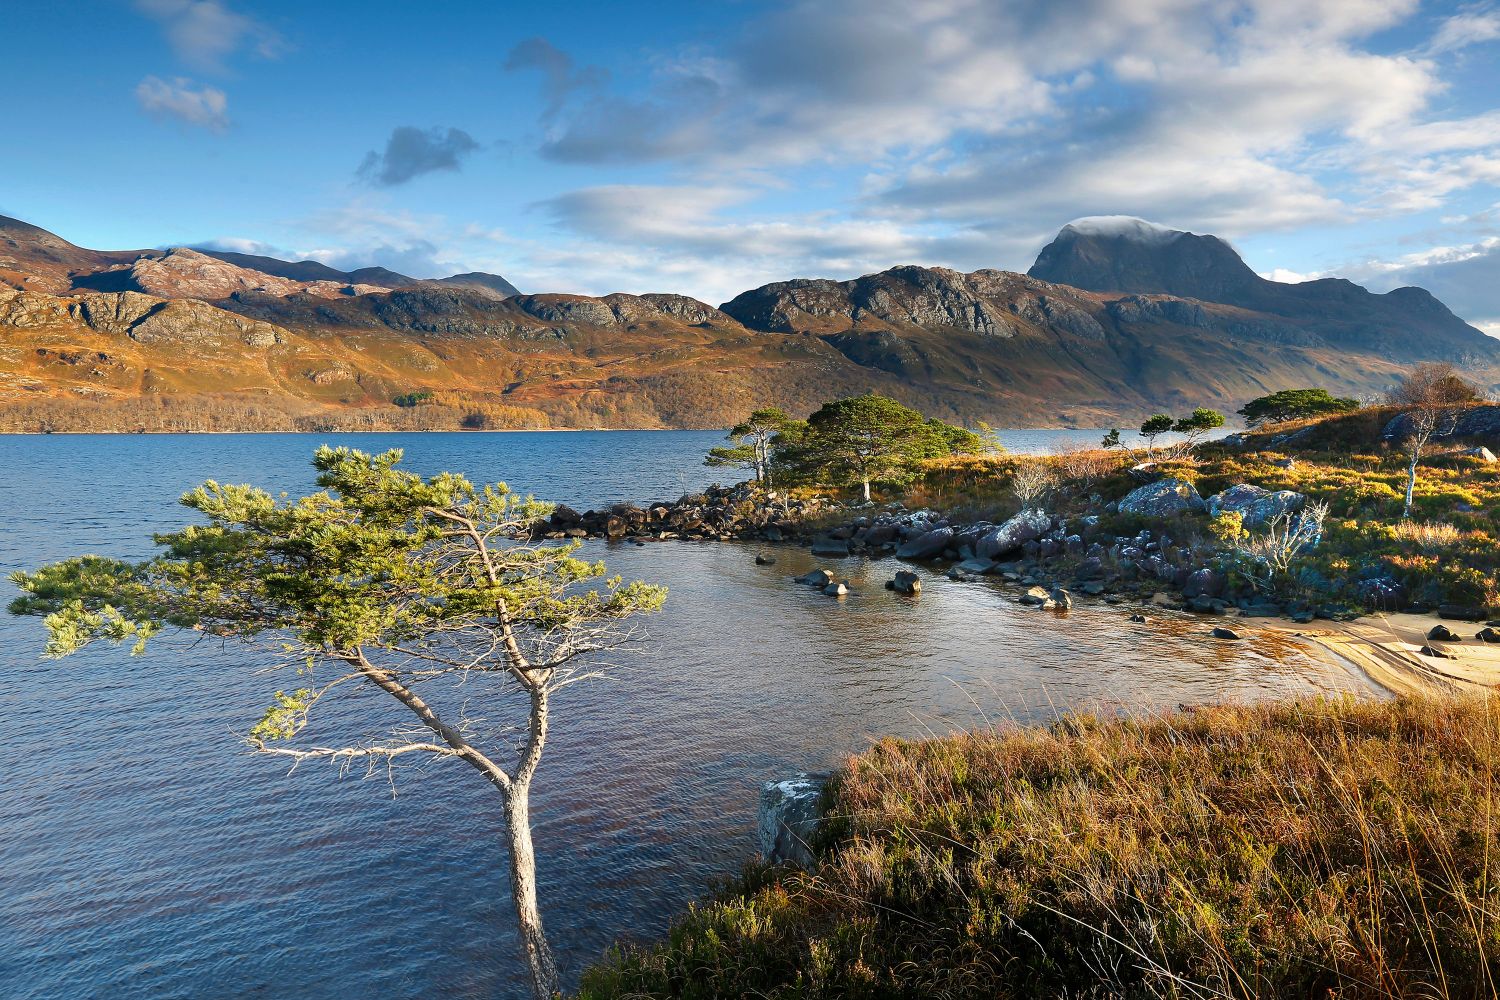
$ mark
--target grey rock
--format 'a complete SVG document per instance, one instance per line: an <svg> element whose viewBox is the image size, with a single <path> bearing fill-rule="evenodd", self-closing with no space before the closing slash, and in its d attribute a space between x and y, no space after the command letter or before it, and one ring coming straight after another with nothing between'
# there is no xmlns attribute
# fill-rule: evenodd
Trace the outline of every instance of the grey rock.
<svg viewBox="0 0 1500 1000"><path fill-rule="evenodd" d="M1426 637L1429 641L1434 641L1455 642L1462 641L1461 636L1445 625L1436 625L1427 632Z"/></svg>
<svg viewBox="0 0 1500 1000"><path fill-rule="evenodd" d="M848 539L837 539L824 536L815 540L811 548L812 554L816 556L831 557L835 558L848 556L850 552Z"/></svg>
<svg viewBox="0 0 1500 1000"><path fill-rule="evenodd" d="M782 780L766 782L761 789L757 819L757 840L763 861L773 864L789 864L810 869L816 861L809 844L821 820L821 797L828 780L828 774L803 772Z"/></svg>
<svg viewBox="0 0 1500 1000"><path fill-rule="evenodd" d="M1191 483L1175 478L1165 478L1142 486L1134 490L1119 502L1119 509L1121 513L1152 517L1169 517L1185 512L1197 512L1205 510L1205 503Z"/></svg>
<svg viewBox="0 0 1500 1000"><path fill-rule="evenodd" d="M816 587L820 589L826 587L834 582L834 574L830 571L824 569L813 571L796 579L796 582Z"/></svg>
<svg viewBox="0 0 1500 1000"><path fill-rule="evenodd" d="M825 595L835 597L841 597L847 595L849 591L847 584L842 581L837 583L832 583L826 586L823 591Z"/></svg>
<svg viewBox="0 0 1500 1000"><path fill-rule="evenodd" d="M908 571L902 570L897 572L892 580L887 582L887 588L902 594L914 595L919 594L922 588L921 578L915 573Z"/></svg>
<svg viewBox="0 0 1500 1000"><path fill-rule="evenodd" d="M755 558L755 565L774 565L777 561L775 557L763 554L757 554Z"/></svg>
<svg viewBox="0 0 1500 1000"><path fill-rule="evenodd" d="M1264 524L1279 516L1299 510L1305 505L1305 496L1293 491L1270 491L1252 484L1239 484L1209 498L1206 502L1209 515L1216 517L1223 513L1239 513L1245 527L1256 527Z"/></svg>
<svg viewBox="0 0 1500 1000"><path fill-rule="evenodd" d="M1213 637L1225 640L1238 640L1243 638L1241 635L1232 629L1220 626L1211 630L1210 635Z"/></svg>
<svg viewBox="0 0 1500 1000"><path fill-rule="evenodd" d="M982 559L998 560L1014 553L1026 544L1042 537L1052 526L1052 517L1042 510L1027 510L1019 513L982 536L975 544L975 555Z"/></svg>
<svg viewBox="0 0 1500 1000"><path fill-rule="evenodd" d="M949 547L954 535L953 528L941 527L923 533L901 545L897 551L897 557L915 560L931 559L941 554Z"/></svg>
<svg viewBox="0 0 1500 1000"><path fill-rule="evenodd" d="M1500 643L1500 631L1493 627L1488 626L1476 633L1476 638L1485 643Z"/></svg>

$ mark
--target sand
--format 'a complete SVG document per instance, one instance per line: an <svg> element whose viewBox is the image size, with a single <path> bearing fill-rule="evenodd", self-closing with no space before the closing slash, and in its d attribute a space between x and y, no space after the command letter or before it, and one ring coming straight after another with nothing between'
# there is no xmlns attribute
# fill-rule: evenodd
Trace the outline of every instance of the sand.
<svg viewBox="0 0 1500 1000"><path fill-rule="evenodd" d="M1360 671L1377 685L1397 695L1477 691L1500 686L1500 644L1488 644L1474 637L1484 624L1441 620L1433 615L1383 614L1363 617L1349 622L1319 622L1314 625L1302 625L1279 619L1233 619L1232 626L1243 633L1258 628L1298 637L1331 657ZM1427 641L1426 632L1437 624L1444 624L1464 638L1459 642ZM1432 657L1419 653L1424 644L1454 655L1455 659Z"/></svg>

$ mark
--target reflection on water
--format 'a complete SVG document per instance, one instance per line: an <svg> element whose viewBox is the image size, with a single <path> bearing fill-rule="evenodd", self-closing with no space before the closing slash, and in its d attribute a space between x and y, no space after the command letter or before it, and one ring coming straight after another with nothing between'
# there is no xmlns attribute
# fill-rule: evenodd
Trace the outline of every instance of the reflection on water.
<svg viewBox="0 0 1500 1000"><path fill-rule="evenodd" d="M9 996L521 997L495 796L460 765L402 776L337 780L328 768L285 769L241 752L232 733L257 718L279 678L252 675L243 649L180 645L142 660L105 650L59 664L39 663L37 622L0 619L3 664L0 823L8 890L0 899L0 957ZM802 549L776 549L777 565L754 566L754 546L702 543L590 544L584 554L672 588L667 610L650 622L650 646L607 679L564 691L534 803L542 896L550 932L571 975L617 938L658 935L672 914L750 856L758 783L791 770L831 765L880 734L921 735L1003 718L1046 719L1065 707L1144 708L1355 685L1288 640L1211 641L1204 621L1169 615L1146 627L1101 603L1058 614L1020 607L1004 584L928 578L918 599L882 589L898 563L814 559ZM185 438L0 438L1 569L8 570L83 551L141 556L146 533L181 521L171 498L205 476L305 490L312 437L270 435ZM338 438L368 449L401 444L415 469L459 468L585 505L678 494L713 477L698 461L717 433L365 435ZM793 583L790 578L826 564L856 591L840 601Z"/></svg>

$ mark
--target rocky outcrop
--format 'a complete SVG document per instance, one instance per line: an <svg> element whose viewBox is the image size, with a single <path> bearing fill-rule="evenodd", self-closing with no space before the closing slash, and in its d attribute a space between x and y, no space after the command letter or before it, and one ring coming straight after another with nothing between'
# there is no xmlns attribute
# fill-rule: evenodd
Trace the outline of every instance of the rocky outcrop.
<svg viewBox="0 0 1500 1000"><path fill-rule="evenodd" d="M67 297L0 289L0 324L22 328L78 324L103 334L127 336L141 343L201 344L213 341L235 340L254 347L268 347L282 342L288 331L272 324L256 321L196 300L164 300L135 292L96 293Z"/></svg>
<svg viewBox="0 0 1500 1000"><path fill-rule="evenodd" d="M563 324L574 323L602 327L614 327L654 321L669 320L695 325L707 324L736 325L734 320L719 310L686 296L670 294L633 295L614 293L598 298L584 296L553 294L519 296L511 301L523 312L546 322Z"/></svg>
<svg viewBox="0 0 1500 1000"><path fill-rule="evenodd" d="M1305 503L1305 496L1293 491L1270 491L1252 484L1239 484L1212 496L1206 501L1208 513L1214 518L1225 512L1240 513L1244 527L1258 527L1276 518L1301 509Z"/></svg>
<svg viewBox="0 0 1500 1000"><path fill-rule="evenodd" d="M1205 503L1192 484L1176 478L1166 478L1144 485L1132 491L1118 503L1119 513L1158 518L1170 517L1186 512L1199 512L1205 510Z"/></svg>
<svg viewBox="0 0 1500 1000"><path fill-rule="evenodd" d="M624 503L581 513L565 505L557 506L548 519L533 528L535 538L601 538L619 540L659 541L678 538L703 540L750 539L776 542L802 535L807 520L834 505L817 498L792 498L774 492L764 493L745 484L733 487L713 487L701 493L686 495L674 502L654 503L646 506ZM840 539L841 546L833 555L849 555L848 541Z"/></svg>

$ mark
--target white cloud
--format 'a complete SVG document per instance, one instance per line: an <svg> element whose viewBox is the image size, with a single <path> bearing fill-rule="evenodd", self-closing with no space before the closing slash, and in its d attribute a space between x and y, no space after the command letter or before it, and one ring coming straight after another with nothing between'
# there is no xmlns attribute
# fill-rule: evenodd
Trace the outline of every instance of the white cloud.
<svg viewBox="0 0 1500 1000"><path fill-rule="evenodd" d="M1500 12L1488 6L1471 8L1445 19L1429 41L1425 51L1433 55L1453 52L1477 44L1500 39Z"/></svg>
<svg viewBox="0 0 1500 1000"><path fill-rule="evenodd" d="M221 71L228 57L246 46L261 57L274 58L285 45L278 34L258 21L235 11L220 0L135 0L136 8L159 23L178 58L202 71Z"/></svg>
<svg viewBox="0 0 1500 1000"><path fill-rule="evenodd" d="M677 175L659 187L675 193L639 213L640 189L592 188L551 199L546 209L572 232L605 245L646 242L660 255L738 254L750 268L782 238L785 276L820 257L799 243L801 232L820 230L850 251L820 255L829 262L894 263L902 252L947 253L934 264L1022 267L1063 220L1083 215L1134 214L1232 238L1425 210L1479 185L1500 182L1500 110L1440 118L1430 113L1447 86L1431 45L1402 52L1369 45L1373 35L1413 25L1418 0L1074 0L999 4L984 0L797 0L757 20L717 49L667 53L656 59L644 87L609 80L539 39L513 64L542 72L545 102L540 149L544 156L579 164L659 162ZM859 194L814 218L805 212L736 223L754 199L797 185L806 171L836 170L849 162L868 166ZM1489 10L1475 8L1436 27L1435 39L1488 24Z"/></svg>
<svg viewBox="0 0 1500 1000"><path fill-rule="evenodd" d="M210 86L198 86L186 78L176 78L168 82L155 76L147 76L135 89L136 100L146 112L158 118L169 118L215 132L222 132L228 127L227 98L223 91Z"/></svg>

